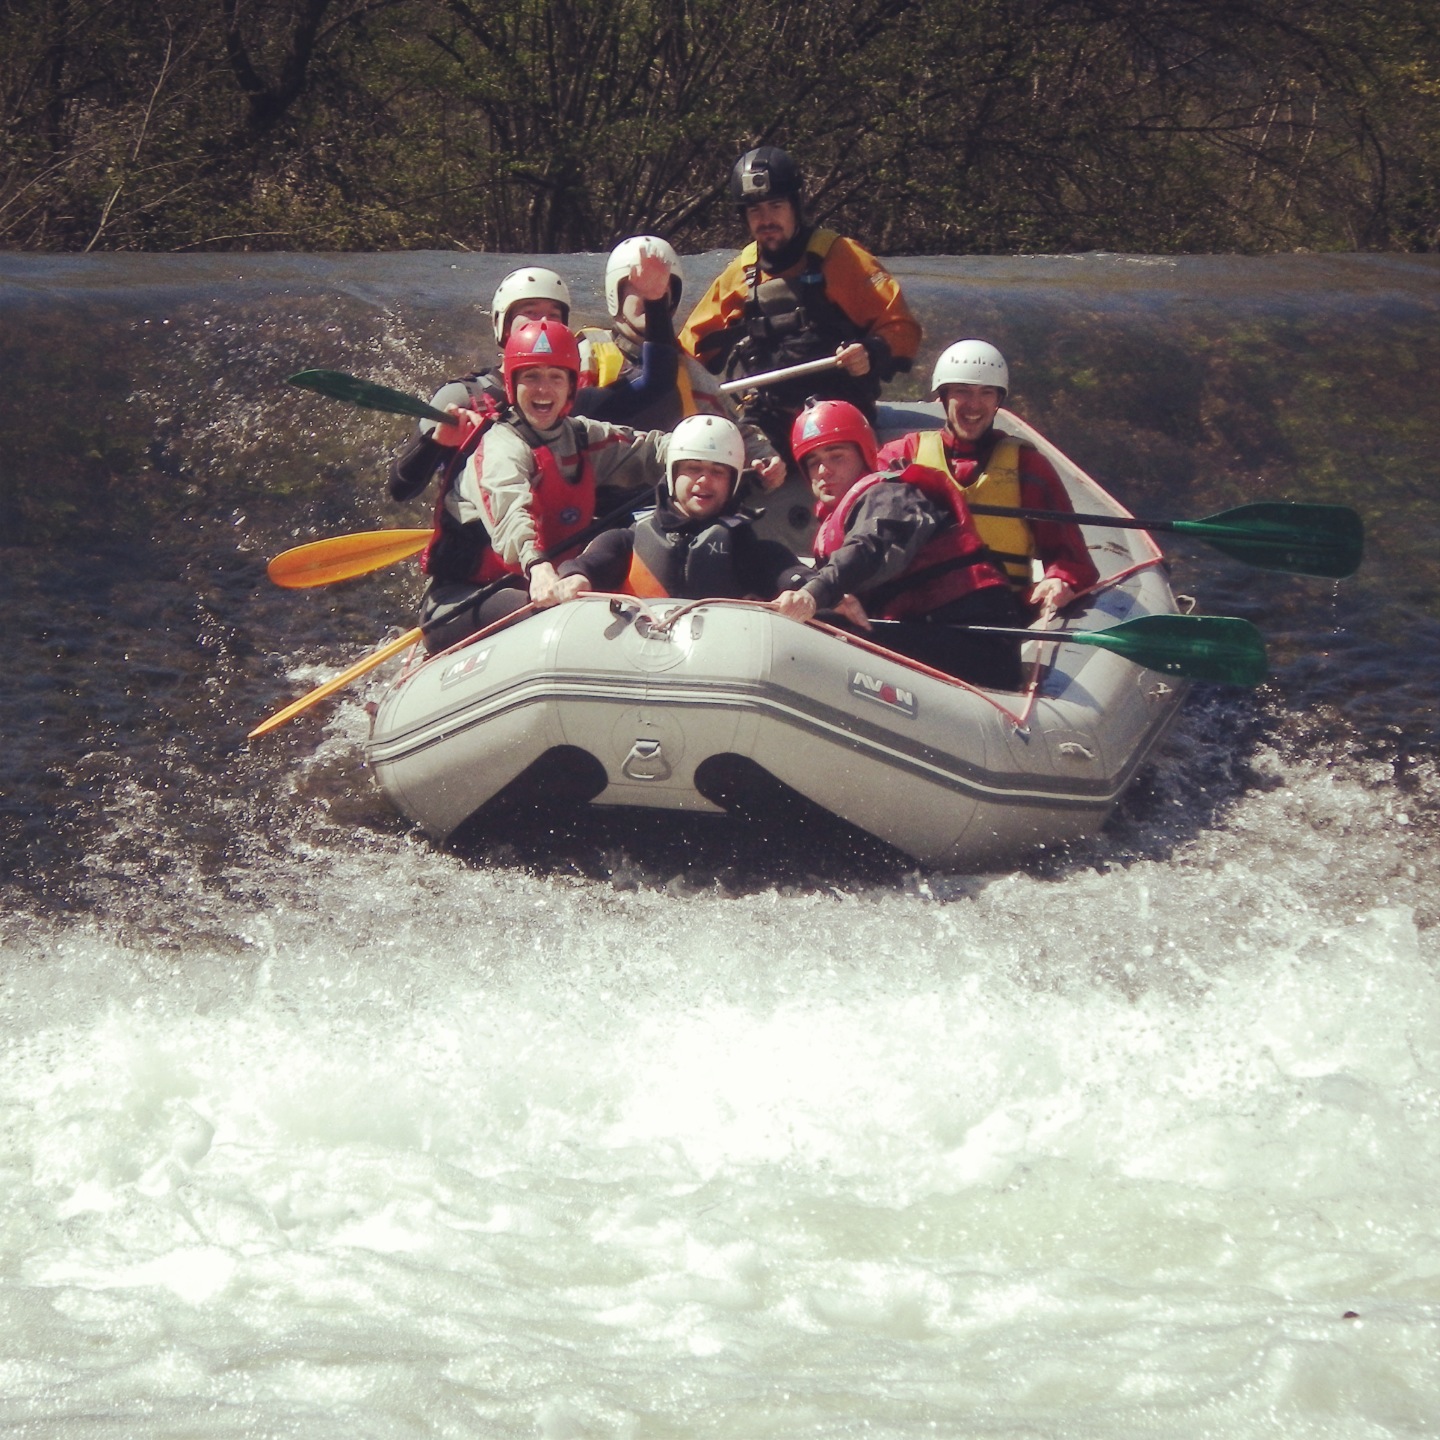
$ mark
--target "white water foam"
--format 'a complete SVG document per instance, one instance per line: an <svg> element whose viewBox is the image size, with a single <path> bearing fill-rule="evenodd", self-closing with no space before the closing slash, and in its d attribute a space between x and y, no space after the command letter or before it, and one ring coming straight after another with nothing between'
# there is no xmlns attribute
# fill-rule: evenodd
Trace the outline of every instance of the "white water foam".
<svg viewBox="0 0 1440 1440"><path fill-rule="evenodd" d="M1440 1425L1437 1351L1440 1040L1436 934L1414 921L1414 862L1390 792L1292 763L1278 788L1244 795L1226 821L1167 858L1064 876L914 877L902 890L820 888L737 897L639 875L616 884L471 868L414 840L305 857L305 882L271 909L231 907L229 952L149 953L100 928L56 930L47 951L15 939L6 956L4 1311L0 1417L19 1433L439 1436L1408 1435Z"/></svg>

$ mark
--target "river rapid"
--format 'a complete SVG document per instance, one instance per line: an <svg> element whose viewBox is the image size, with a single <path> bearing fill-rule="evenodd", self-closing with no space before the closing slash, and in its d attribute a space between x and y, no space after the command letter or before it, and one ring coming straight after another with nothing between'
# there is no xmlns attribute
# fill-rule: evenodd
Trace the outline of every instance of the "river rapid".
<svg viewBox="0 0 1440 1440"><path fill-rule="evenodd" d="M385 499L382 469L408 426L284 385L302 367L340 368L423 395L488 351L488 298L512 256L380 256L0 257L0 579L6 655L0 727L0 1428L18 1437L542 1437L546 1440L1127 1436L1391 1438L1440 1432L1440 774L1440 465L1440 259L1425 257L911 259L893 262L927 334L910 399L949 340L982 334L1010 355L1017 408L1139 514L1194 518L1254 499L1352 502L1368 525L1365 567L1340 583L1254 571L1185 540L1169 545L1176 588L1266 634L1274 673L1255 693L1201 685L1104 833L998 874L947 874L784 816L763 830L548 814L445 851L406 827L364 771L365 706L387 669L260 743L243 739L257 721L412 624L420 583L411 565L322 590L282 593L264 579L267 558L310 537L425 520ZM599 319L603 256L560 257L583 319ZM725 257L687 257L687 304Z"/></svg>

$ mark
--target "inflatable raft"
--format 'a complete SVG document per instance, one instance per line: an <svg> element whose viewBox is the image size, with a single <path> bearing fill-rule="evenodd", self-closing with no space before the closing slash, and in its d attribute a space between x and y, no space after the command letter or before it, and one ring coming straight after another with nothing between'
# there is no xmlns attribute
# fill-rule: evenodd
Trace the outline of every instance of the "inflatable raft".
<svg viewBox="0 0 1440 1440"><path fill-rule="evenodd" d="M1025 641L1030 685L1021 693L977 689L826 626L796 624L759 605L733 601L651 601L590 594L550 610L531 612L442 654L423 659L418 651L376 706L366 757L391 803L439 840L505 797L563 798L605 806L751 815L798 796L926 863L969 871L1007 863L1026 851L1096 831L1176 714L1187 683L1091 645ZM1157 547L1140 529L1083 527L1102 580L1064 616L1065 629L1087 631L1177 611ZM1038 446L1055 463L1077 511L1125 517L1128 512L1045 439L1003 409L996 424ZM936 423L934 407L881 407L887 432Z"/></svg>

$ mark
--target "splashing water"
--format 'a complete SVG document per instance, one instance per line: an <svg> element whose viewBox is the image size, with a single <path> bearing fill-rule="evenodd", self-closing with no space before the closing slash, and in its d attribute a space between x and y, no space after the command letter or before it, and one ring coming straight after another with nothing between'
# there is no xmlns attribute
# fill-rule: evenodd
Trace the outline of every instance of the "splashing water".
<svg viewBox="0 0 1440 1440"><path fill-rule="evenodd" d="M299 599L263 590L259 562L307 523L362 529L375 497L343 500L340 471L281 505L257 484L237 517L204 496L128 556L62 547L8 553L16 680L4 700L6 909L0 917L0 1129L7 1198L0 1227L0 1421L18 1435L744 1437L1415 1435L1440 1426L1440 1256L1432 1198L1440 1184L1437 803L1428 611L1368 579L1327 590L1180 557L1181 578L1275 636L1278 681L1255 698L1201 690L1104 835L1002 875L934 874L887 855L806 849L791 836L537 823L462 854L433 849L392 817L363 772L364 687L262 751L239 747L246 721L353 660L414 598L405 576ZM243 427L203 429L203 455L272 453L267 484L291 475L280 454L310 422L230 367ZM169 273L219 326L174 354L204 375L244 339L246 310L190 264ZM383 314L422 288L406 257L370 257L342 293ZM967 276L932 260L915 266L930 304L959 306ZM423 310L395 344L418 358L439 349ZM182 458L167 494L218 484ZM1253 271L1230 261L1228 303L1244 301ZM1039 263L1000 295L1031 306ZM1201 513L1206 496L1169 496L1176 513ZM1119 282L1097 258L1091 299Z"/></svg>

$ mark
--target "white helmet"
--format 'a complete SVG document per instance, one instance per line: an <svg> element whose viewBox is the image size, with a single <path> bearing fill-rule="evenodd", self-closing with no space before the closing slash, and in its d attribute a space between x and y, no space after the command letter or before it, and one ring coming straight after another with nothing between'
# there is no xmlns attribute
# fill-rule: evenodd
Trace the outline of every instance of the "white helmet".
<svg viewBox="0 0 1440 1440"><path fill-rule="evenodd" d="M953 383L995 387L1001 390L1003 396L1009 390L1009 373L1005 358L997 348L984 341L969 339L953 343L939 357L934 367L929 399L937 398L942 388Z"/></svg>
<svg viewBox="0 0 1440 1440"><path fill-rule="evenodd" d="M629 277L631 271L646 254L658 255L670 269L671 309L678 306L683 287L683 272L678 255L668 241L653 235L630 237L622 242L610 253L605 272L605 297L608 314L613 318L618 318L620 313L620 283Z"/></svg>
<svg viewBox="0 0 1440 1440"><path fill-rule="evenodd" d="M698 414L686 418L679 423L671 434L667 451L667 489L672 498L675 493L674 474L677 463L684 460L696 460L716 463L729 467L733 473L731 488L732 498L746 459L744 439L737 425L726 417L707 414Z"/></svg>
<svg viewBox="0 0 1440 1440"><path fill-rule="evenodd" d="M497 343L503 345L507 337L509 311L517 304L527 300L550 300L562 307L562 323L568 324L571 302L570 293L564 280L555 271L538 267L527 267L512 272L504 277L496 291L492 303L492 322Z"/></svg>

